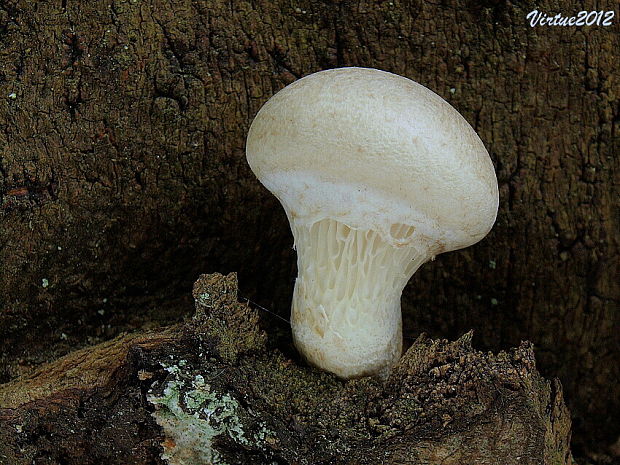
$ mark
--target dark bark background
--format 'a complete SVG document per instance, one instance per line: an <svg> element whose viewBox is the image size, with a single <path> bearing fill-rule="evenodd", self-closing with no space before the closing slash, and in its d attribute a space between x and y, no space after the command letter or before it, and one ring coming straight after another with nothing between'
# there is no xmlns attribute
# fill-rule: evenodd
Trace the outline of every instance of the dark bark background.
<svg viewBox="0 0 620 465"><path fill-rule="evenodd" d="M453 339L473 328L475 347L498 350L532 340L542 374L560 377L573 419L575 456L612 457L620 434L619 208L618 150L620 38L618 2L498 1L379 2L191 1L108 0L91 2L6 0L0 3L0 382L10 381L33 365L128 330L172 321L192 312L191 285L200 272L239 271L240 294L287 318L295 266L288 223L276 200L255 180L244 159L245 133L255 113L272 94L298 77L325 68L353 65L379 68L412 78L443 96L465 116L485 143L496 166L501 198L497 224L482 244L443 256L419 270L403 295L405 334L413 339L421 332ZM530 27L525 17L532 9L571 16L581 10L616 10L613 27Z"/></svg>

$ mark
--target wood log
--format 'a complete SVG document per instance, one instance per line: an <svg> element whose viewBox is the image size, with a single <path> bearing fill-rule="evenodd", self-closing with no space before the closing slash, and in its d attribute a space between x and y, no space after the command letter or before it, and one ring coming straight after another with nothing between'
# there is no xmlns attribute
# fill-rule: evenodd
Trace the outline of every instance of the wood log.
<svg viewBox="0 0 620 465"><path fill-rule="evenodd" d="M236 275L202 275L193 288L197 311L190 321L173 327L123 336L97 346L77 351L0 387L0 463L9 465L36 464L128 464L325 464L345 465L408 464L570 465L570 417L563 400L560 382L544 380L536 370L532 346L528 342L508 352L484 353L472 348L470 333L453 342L419 336L387 379L366 378L344 381L288 357L269 345L269 329L263 331L257 311L238 301Z"/></svg>

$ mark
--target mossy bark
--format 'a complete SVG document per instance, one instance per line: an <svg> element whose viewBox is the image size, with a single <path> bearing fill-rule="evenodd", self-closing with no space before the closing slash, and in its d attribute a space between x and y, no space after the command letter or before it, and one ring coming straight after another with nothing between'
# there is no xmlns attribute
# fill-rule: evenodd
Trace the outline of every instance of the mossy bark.
<svg viewBox="0 0 620 465"><path fill-rule="evenodd" d="M579 10L618 10L612 0L569 5L555 0L533 2L448 0L443 2L285 1L96 0L87 2L10 0L0 3L0 382L9 381L35 365L83 346L108 340L121 332L176 320L192 311L189 293L192 281L202 271L240 271L243 294L287 319L295 268L292 241L283 211L252 175L244 160L244 141L249 123L260 106L277 90L304 74L331 67L352 65L376 67L407 76L429 87L453 104L478 131L497 168L501 200L497 224L487 239L474 247L441 257L422 268L404 293L405 335L414 338L424 330L433 337L453 338L474 329L479 347L500 350L533 340L542 373L561 378L575 422L577 453L614 454L609 447L620 435L620 357L618 255L619 88L620 34L617 19L611 27L530 27L525 15L534 8L549 14L573 15Z"/></svg>
<svg viewBox="0 0 620 465"><path fill-rule="evenodd" d="M531 344L524 343L517 349L493 355L471 349L471 333L454 342L419 337L386 380L366 378L344 382L324 372L304 366L268 346L268 333L260 329L258 312L237 301L236 275L203 275L195 284L196 314L188 323L145 334L123 336L95 347L78 351L0 388L0 464L141 464L164 463L187 465L203 463L226 464L422 464L572 465L569 446L570 420L558 381L546 382L536 371Z"/></svg>

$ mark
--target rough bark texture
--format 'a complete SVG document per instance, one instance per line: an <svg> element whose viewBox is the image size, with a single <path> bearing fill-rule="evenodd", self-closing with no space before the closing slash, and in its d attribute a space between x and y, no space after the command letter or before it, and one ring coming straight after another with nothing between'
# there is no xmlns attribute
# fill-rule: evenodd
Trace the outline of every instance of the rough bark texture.
<svg viewBox="0 0 620 465"><path fill-rule="evenodd" d="M531 345L526 343L517 349L493 355L472 350L471 333L452 343L420 337L410 348L387 380L365 379L343 382L328 374L299 365L275 349L267 349L267 334L259 328L259 313L237 302L237 276L203 275L194 287L197 312L192 322L148 334L125 336L72 354L0 388L0 464L148 464L165 462L178 465L211 464L352 464L423 464L572 465L569 446L570 420L558 382L548 383L536 371Z"/></svg>
<svg viewBox="0 0 620 465"><path fill-rule="evenodd" d="M244 161L244 139L250 120L270 95L299 76L328 67L351 65L377 67L412 78L443 96L465 116L486 143L497 169L502 197L497 225L487 239L473 248L441 257L418 272L404 294L405 334L415 338L422 330L434 337L456 337L474 328L477 346L493 349L509 348L526 339L534 342L542 372L561 378L574 419L576 453L610 456L620 432L620 375L618 200L618 66L620 50L617 3L612 1L567 3L558 1L492 2L449 0L440 2L192 1L105 0L88 2L11 0L0 3L0 361L0 382L10 380L30 366L78 347L109 339L121 331L172 320L192 311L188 296L192 280L202 271L240 271L243 294L286 317L295 269L288 224L276 201L255 180ZM617 9L613 27L529 27L524 16L534 8L550 14Z"/></svg>

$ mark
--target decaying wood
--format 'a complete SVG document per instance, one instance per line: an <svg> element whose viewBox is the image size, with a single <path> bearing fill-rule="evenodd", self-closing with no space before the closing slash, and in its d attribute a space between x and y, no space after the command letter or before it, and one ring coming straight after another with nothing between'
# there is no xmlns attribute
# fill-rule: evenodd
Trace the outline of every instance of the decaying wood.
<svg viewBox="0 0 620 465"><path fill-rule="evenodd" d="M45 464L223 464L422 464L572 465L569 448L570 422L559 381L547 382L537 373L531 344L523 343L519 348L494 355L473 350L470 333L453 342L419 337L386 380L367 378L345 382L289 358L269 346L269 331L262 330L257 312L238 301L236 275L202 275L193 288L197 314L185 324L146 333L121 336L112 341L74 353L0 387L0 464Z"/></svg>

